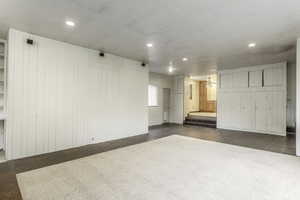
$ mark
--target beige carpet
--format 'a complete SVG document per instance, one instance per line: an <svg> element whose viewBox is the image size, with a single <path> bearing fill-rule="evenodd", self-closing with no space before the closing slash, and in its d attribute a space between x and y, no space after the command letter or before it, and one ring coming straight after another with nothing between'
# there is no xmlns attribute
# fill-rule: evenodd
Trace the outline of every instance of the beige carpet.
<svg viewBox="0 0 300 200"><path fill-rule="evenodd" d="M107 200L300 200L300 158L287 155L251 149L219 143L179 136L169 137L108 152L23 173L16 175L24 200L77 200L85 199L92 200L96 199Z"/></svg>

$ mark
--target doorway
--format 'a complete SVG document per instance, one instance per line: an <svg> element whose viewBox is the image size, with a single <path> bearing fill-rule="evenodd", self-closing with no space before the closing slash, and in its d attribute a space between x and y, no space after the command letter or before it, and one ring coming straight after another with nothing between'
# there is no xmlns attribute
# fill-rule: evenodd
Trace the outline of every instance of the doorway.
<svg viewBox="0 0 300 200"><path fill-rule="evenodd" d="M216 128L217 114L216 115L217 107L216 103L217 99L217 77L216 73L211 75L203 76L197 76L186 78L185 83L185 113L185 124L204 126Z"/></svg>

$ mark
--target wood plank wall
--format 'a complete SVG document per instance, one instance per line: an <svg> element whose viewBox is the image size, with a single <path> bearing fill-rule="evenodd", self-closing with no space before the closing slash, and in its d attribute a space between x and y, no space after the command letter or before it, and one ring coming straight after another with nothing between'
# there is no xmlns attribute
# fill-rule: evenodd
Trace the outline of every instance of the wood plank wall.
<svg viewBox="0 0 300 200"><path fill-rule="evenodd" d="M10 30L9 37L8 107L7 132L8 146L7 153L8 159L13 159L65 149L135 135L148 133L147 87L148 83L148 69L140 66L139 62L108 54L100 58L97 51L80 47L14 30ZM35 44L29 46L26 42L27 37L33 39Z"/></svg>

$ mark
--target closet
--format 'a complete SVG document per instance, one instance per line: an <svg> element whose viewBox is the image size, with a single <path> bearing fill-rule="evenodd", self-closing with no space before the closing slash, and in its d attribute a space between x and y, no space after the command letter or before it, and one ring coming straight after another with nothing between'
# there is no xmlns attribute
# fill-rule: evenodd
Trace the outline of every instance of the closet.
<svg viewBox="0 0 300 200"><path fill-rule="evenodd" d="M287 63L278 63L276 64L265 65L229 70L219 71L217 114L217 127L219 128L264 133L286 136L286 97L287 93L286 76L286 71Z"/></svg>

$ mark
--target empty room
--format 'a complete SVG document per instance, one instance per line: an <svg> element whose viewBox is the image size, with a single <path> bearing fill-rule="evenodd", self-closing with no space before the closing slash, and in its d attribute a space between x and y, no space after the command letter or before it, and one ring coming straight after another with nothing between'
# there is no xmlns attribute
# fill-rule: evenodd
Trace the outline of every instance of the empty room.
<svg viewBox="0 0 300 200"><path fill-rule="evenodd" d="M220 1L216 0L130 0L0 0L0 200L206 200L300 200L300 6L300 2L293 0L280 1L268 0L241 1L237 0Z"/></svg>

